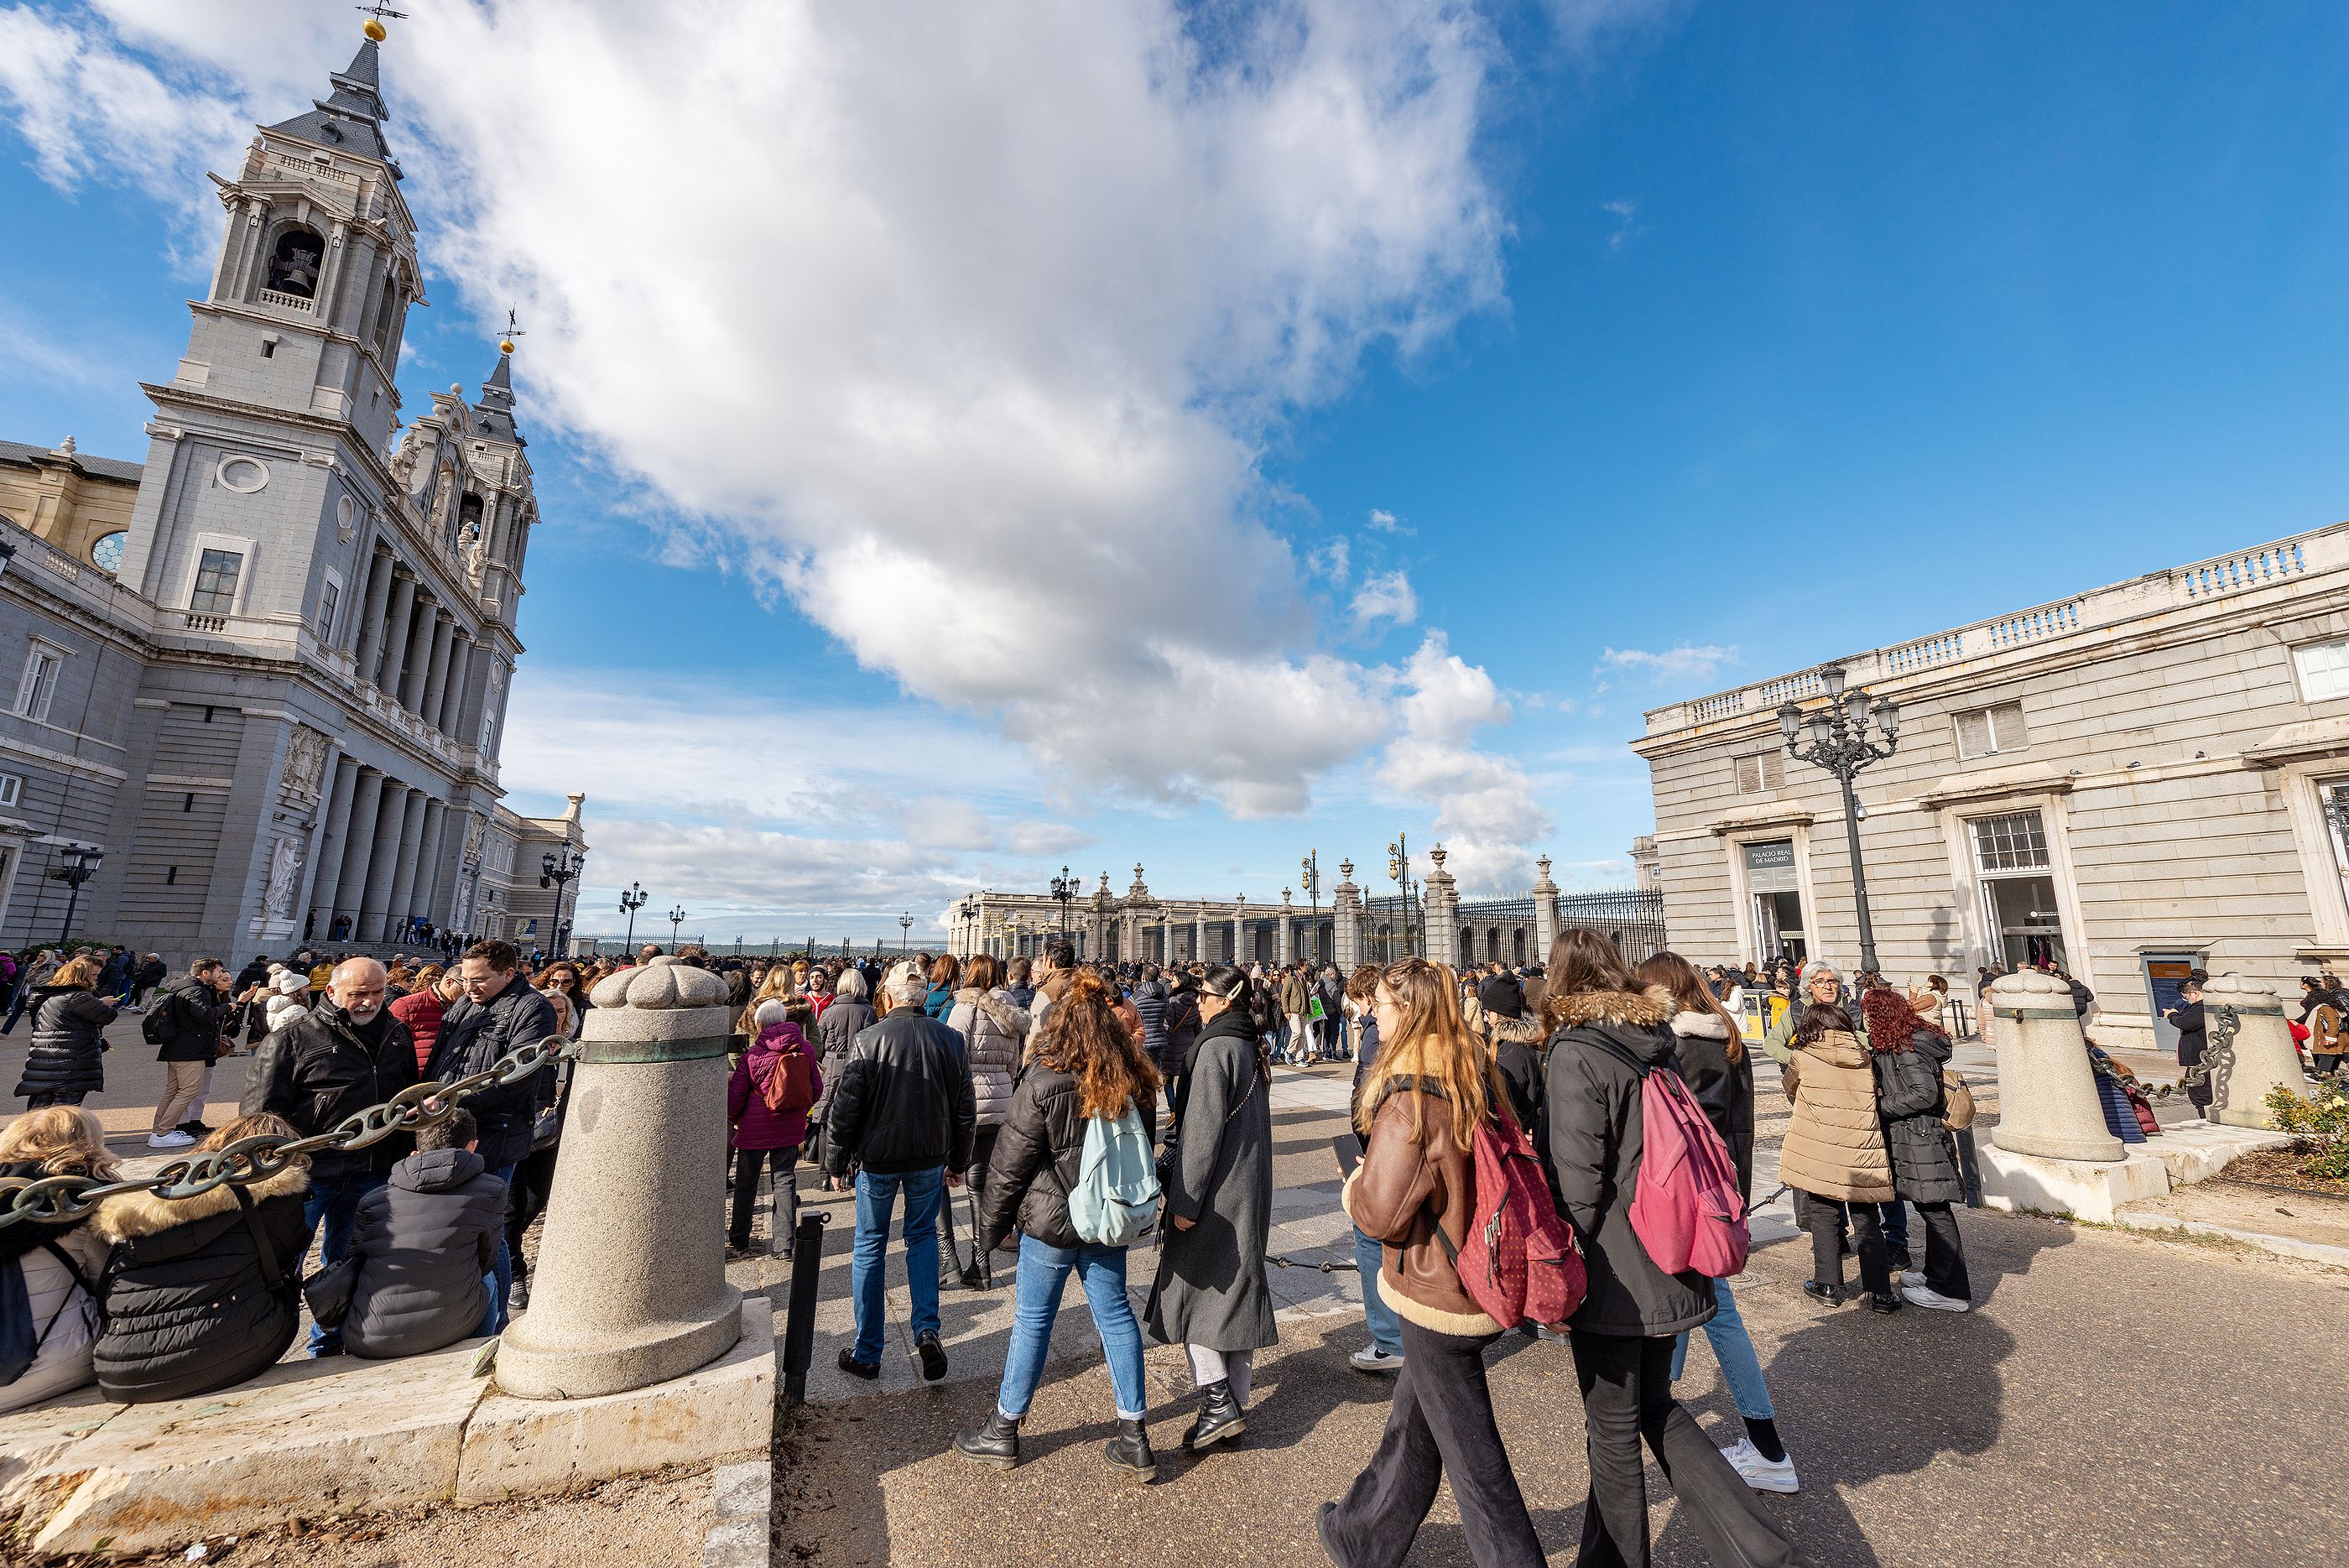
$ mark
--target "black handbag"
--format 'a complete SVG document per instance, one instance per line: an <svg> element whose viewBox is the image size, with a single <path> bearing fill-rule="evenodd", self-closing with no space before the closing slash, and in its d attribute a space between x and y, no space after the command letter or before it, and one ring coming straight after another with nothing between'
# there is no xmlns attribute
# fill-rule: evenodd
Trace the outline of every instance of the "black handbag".
<svg viewBox="0 0 2349 1568"><path fill-rule="evenodd" d="M350 1254L302 1281L302 1293L315 1321L323 1328L332 1330L342 1324L351 1305L359 1268L358 1255Z"/></svg>

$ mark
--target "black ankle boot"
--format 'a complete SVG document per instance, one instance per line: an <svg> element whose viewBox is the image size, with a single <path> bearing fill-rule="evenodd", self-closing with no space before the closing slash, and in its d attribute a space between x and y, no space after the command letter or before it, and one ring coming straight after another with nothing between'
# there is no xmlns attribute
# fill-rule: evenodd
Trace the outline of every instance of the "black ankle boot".
<svg viewBox="0 0 2349 1568"><path fill-rule="evenodd" d="M1117 1422L1118 1435L1104 1445L1103 1453L1112 1466L1133 1471L1146 1480L1155 1475L1155 1459L1147 1437L1145 1423L1141 1420L1121 1420Z"/></svg>
<svg viewBox="0 0 2349 1568"><path fill-rule="evenodd" d="M1184 1435L1183 1443L1187 1449L1197 1450L1243 1433L1246 1426L1246 1413L1233 1396L1227 1378L1202 1386L1202 1401L1196 1417Z"/></svg>
<svg viewBox="0 0 2349 1568"><path fill-rule="evenodd" d="M1008 1469L1015 1467L1019 1461L1019 1422L1004 1416L999 1409L992 1412L987 1423L977 1430L957 1433L953 1440L956 1449L969 1459ZM1146 1441L1143 1451L1147 1455Z"/></svg>

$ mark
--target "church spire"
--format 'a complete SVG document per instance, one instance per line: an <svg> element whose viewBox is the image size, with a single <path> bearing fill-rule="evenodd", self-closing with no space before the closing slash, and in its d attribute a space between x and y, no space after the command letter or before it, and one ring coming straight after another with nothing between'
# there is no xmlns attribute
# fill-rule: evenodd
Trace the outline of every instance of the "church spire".
<svg viewBox="0 0 2349 1568"><path fill-rule="evenodd" d="M332 91L326 99L314 100L312 110L264 129L316 144L391 162L381 125L389 117L381 91L378 43L383 32L380 23L370 17L366 36L347 67L328 77Z"/></svg>

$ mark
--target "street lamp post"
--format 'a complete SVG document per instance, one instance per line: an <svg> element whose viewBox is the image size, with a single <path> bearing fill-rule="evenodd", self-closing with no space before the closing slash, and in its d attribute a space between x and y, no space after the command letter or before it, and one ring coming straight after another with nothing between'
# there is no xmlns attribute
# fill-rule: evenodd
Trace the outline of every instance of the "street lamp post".
<svg viewBox="0 0 2349 1568"><path fill-rule="evenodd" d="M632 954L634 950L633 928L636 912L648 901L648 896L637 881L620 896L619 906L627 917L626 951Z"/></svg>
<svg viewBox="0 0 2349 1568"><path fill-rule="evenodd" d="M1069 874L1069 867L1064 864L1061 875L1050 881L1050 896L1061 904L1060 935L1064 940L1068 935L1069 909L1074 898L1081 889L1081 879L1072 878Z"/></svg>
<svg viewBox="0 0 2349 1568"><path fill-rule="evenodd" d="M1412 889L1406 834L1398 834L1398 839L1389 845L1389 874L1400 886L1402 898L1402 931L1404 956L1409 957L1413 951L1412 934Z"/></svg>
<svg viewBox="0 0 2349 1568"><path fill-rule="evenodd" d="M672 939L671 947L673 950L678 945L679 929L684 919L688 918L687 912L683 910L681 905L675 905L666 917L672 925Z"/></svg>
<svg viewBox="0 0 2349 1568"><path fill-rule="evenodd" d="M569 922L564 909L565 887L579 876L585 857L566 844L557 852L549 852L542 856L541 888L552 887L556 891L553 955L558 959L565 957Z"/></svg>
<svg viewBox="0 0 2349 1568"><path fill-rule="evenodd" d="M1791 701L1779 707L1778 715L1788 755L1835 774L1841 787L1861 947L1861 968L1869 974L1879 971L1866 886L1858 826L1859 810L1853 784L1858 771L1893 754L1897 747L1898 703L1889 699L1876 702L1863 687L1847 688L1847 672L1837 665L1818 671L1827 694L1827 703L1808 712ZM1881 738L1880 743L1868 733L1871 717ZM1800 738L1807 727L1808 745Z"/></svg>
<svg viewBox="0 0 2349 1568"><path fill-rule="evenodd" d="M79 888L93 876L104 857L104 852L95 846L84 845L67 845L63 851L73 863L50 871L50 877L69 886L69 897L59 944L61 952L70 940L73 922L78 911Z"/></svg>
<svg viewBox="0 0 2349 1568"><path fill-rule="evenodd" d="M1305 956L1309 962L1319 959L1318 897L1319 885L1318 864L1318 850L1311 850L1300 864L1311 909Z"/></svg>
<svg viewBox="0 0 2349 1568"><path fill-rule="evenodd" d="M899 922L901 926L901 953L909 954L910 927L913 922L909 912L901 914Z"/></svg>

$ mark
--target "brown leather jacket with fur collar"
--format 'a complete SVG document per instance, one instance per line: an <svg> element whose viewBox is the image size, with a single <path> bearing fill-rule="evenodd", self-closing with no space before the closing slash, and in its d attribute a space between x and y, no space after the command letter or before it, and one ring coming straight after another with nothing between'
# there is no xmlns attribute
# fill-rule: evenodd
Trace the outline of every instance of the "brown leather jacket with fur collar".
<svg viewBox="0 0 2349 1568"><path fill-rule="evenodd" d="M1345 1210L1363 1232L1382 1243L1380 1284L1384 1298L1400 1316L1433 1332L1464 1337L1495 1334L1501 1329L1464 1292L1437 1225L1456 1242L1474 1222L1475 1175L1473 1157L1453 1140L1453 1105L1436 1093L1422 1093L1417 1080L1392 1076L1365 1085L1377 1106L1363 1158L1340 1195Z"/></svg>

